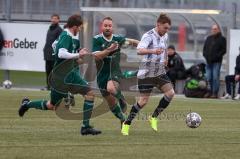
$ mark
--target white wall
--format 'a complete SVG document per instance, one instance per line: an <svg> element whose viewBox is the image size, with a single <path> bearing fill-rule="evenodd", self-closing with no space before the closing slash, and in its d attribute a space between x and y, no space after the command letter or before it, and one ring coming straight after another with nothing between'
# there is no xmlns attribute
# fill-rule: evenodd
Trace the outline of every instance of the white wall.
<svg viewBox="0 0 240 159"><path fill-rule="evenodd" d="M239 56L240 49L239 51L240 45L240 30L236 30L232 29L230 30L229 39L230 39L229 44L229 62L228 60L229 64L229 74L234 74L236 63L236 58L238 54Z"/></svg>

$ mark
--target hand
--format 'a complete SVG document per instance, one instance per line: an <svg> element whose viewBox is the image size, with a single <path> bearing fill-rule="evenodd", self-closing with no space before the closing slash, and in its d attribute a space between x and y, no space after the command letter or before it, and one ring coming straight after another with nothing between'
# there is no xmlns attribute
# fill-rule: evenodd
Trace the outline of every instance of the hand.
<svg viewBox="0 0 240 159"><path fill-rule="evenodd" d="M158 55L163 53L164 51L164 49L163 48L159 48L159 49L154 50L154 53Z"/></svg>
<svg viewBox="0 0 240 159"><path fill-rule="evenodd" d="M165 60L164 63L164 64L167 68L168 64L168 60Z"/></svg>
<svg viewBox="0 0 240 159"><path fill-rule="evenodd" d="M87 54L89 54L89 50L85 48L81 49L79 52L79 56L80 58Z"/></svg>
<svg viewBox="0 0 240 159"><path fill-rule="evenodd" d="M240 75L235 75L235 81L239 81L240 79Z"/></svg>
<svg viewBox="0 0 240 159"><path fill-rule="evenodd" d="M109 53L114 51L118 49L119 46L118 43L113 43L106 49Z"/></svg>

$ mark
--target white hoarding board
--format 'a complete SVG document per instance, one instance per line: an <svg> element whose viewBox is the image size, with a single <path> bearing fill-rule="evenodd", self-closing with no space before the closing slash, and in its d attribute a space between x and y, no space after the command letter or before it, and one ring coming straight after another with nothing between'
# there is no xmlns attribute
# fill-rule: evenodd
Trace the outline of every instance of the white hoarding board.
<svg viewBox="0 0 240 159"><path fill-rule="evenodd" d="M238 56L240 52L239 48L240 50L240 30L235 30L231 29L230 31L230 35L229 37L230 41L229 50L229 74L234 74L235 70L236 60L237 54Z"/></svg>
<svg viewBox="0 0 240 159"><path fill-rule="evenodd" d="M47 24L34 24L12 23L0 23L0 27L4 35L5 40L3 49L0 55L0 69L9 70L14 70L37 71L45 71L45 62L43 58L43 48L45 44L46 36L49 25Z"/></svg>

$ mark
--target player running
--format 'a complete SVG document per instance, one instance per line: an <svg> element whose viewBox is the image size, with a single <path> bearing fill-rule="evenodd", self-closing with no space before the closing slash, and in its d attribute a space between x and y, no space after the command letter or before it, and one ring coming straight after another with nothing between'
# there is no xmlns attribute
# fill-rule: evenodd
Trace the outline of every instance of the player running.
<svg viewBox="0 0 240 159"><path fill-rule="evenodd" d="M80 15L73 15L68 18L67 24L67 28L63 31L59 37L56 47L55 63L54 68L55 69L61 65L64 61L72 59L73 63L70 69L72 70L67 76L63 76L59 75L61 79L62 79L67 83L75 84L77 85L81 85L81 89L73 93L78 93L84 96L85 100L84 99L83 112L83 124L81 130L81 135L86 135L90 134L92 135L96 135L101 133L101 131L94 129L90 124L90 118L92 113L92 109L94 105L94 94L87 82L81 76L79 71L79 67L75 67L77 66L76 60L82 57L87 54L89 54L88 50L84 48L79 51L80 47L80 42L77 35L81 29L83 21ZM53 88L51 88L51 97L50 101L45 100L41 100L31 101L27 98L24 98L18 112L20 117L23 117L28 109L33 108L43 110L55 110L61 102L63 98L67 97L68 92L60 92ZM69 91L71 91L71 87L69 85ZM58 82L57 80L53 82Z"/></svg>
<svg viewBox="0 0 240 159"><path fill-rule="evenodd" d="M120 82L119 81L122 76L122 73L120 67L120 48L123 44L137 46L139 40L129 39L124 37L120 35L113 34L113 21L111 17L105 17L102 21L101 30L102 28L102 33L94 36L93 41L93 53L95 54L97 71L97 83L99 88L102 95L107 101L110 108L113 114L122 122L125 120L125 116L122 111L126 111L126 104L125 99L120 90L119 87ZM116 97L119 100L115 100Z"/></svg>
<svg viewBox="0 0 240 159"><path fill-rule="evenodd" d="M121 133L124 135L129 135L129 131L132 120L134 119L136 115L147 103L153 87L156 87L161 90L164 94L163 98L160 101L157 107L149 119L151 126L154 131L157 131L157 118L160 113L168 106L174 96L174 90L170 80L166 74L165 65L167 58L167 52L166 52L168 37L167 33L170 28L171 22L170 18L165 14L160 14L159 18L158 16L156 27L149 31L143 35L141 40L137 47L138 53L139 55L143 55L144 57L140 66L137 77L138 77L138 88L140 92L140 97L138 101L132 107L129 115L126 121L123 123Z"/></svg>

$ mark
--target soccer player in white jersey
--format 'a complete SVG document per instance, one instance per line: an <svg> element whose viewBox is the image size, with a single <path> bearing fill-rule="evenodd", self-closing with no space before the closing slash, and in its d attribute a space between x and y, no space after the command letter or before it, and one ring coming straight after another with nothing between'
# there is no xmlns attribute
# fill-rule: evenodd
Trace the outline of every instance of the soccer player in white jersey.
<svg viewBox="0 0 240 159"><path fill-rule="evenodd" d="M165 14L161 13L157 20L156 27L147 32L143 35L141 40L137 48L138 54L144 56L144 57L139 67L138 75L138 88L140 92L140 96L138 101L132 107L127 120L123 123L121 133L124 135L129 135L129 131L132 120L134 119L136 115L147 103L149 99L153 87L156 87L161 90L164 94L158 105L151 116L149 118L150 124L153 130L157 132L157 118L162 111L168 106L175 94L173 87L170 80L166 74L165 66L167 59L167 54L166 50L168 45L168 36L167 32L169 31L171 24L171 19Z"/></svg>

